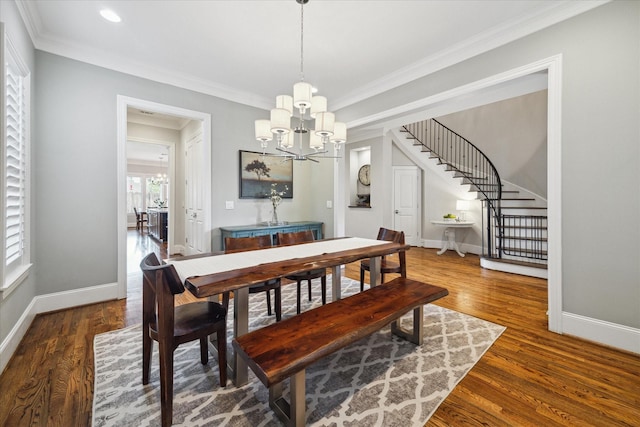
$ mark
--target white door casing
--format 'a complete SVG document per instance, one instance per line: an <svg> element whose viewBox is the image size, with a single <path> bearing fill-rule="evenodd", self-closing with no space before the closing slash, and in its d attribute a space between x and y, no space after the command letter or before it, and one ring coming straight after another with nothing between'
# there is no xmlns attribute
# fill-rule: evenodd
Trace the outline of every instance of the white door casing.
<svg viewBox="0 0 640 427"><path fill-rule="evenodd" d="M421 239L420 230L420 211L421 195L420 171L417 166L394 166L393 171L393 224L394 230L404 231L406 243L418 247Z"/></svg>
<svg viewBox="0 0 640 427"><path fill-rule="evenodd" d="M117 100L117 233L117 298L127 298L127 223L126 200L126 183L127 165L126 152L127 130L127 110L129 106L159 113L187 118L201 122L201 173L198 179L202 183L203 206L204 211L200 217L203 223L202 245L208 253L211 249L211 215L210 211L211 201L211 118L210 114L145 100L118 95ZM176 211L170 206L169 215ZM169 199L175 201L176 196Z"/></svg>

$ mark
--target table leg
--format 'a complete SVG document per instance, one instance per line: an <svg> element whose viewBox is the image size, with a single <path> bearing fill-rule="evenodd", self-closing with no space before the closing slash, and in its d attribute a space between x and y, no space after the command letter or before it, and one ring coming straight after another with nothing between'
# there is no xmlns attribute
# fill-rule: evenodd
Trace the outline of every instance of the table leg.
<svg viewBox="0 0 640 427"><path fill-rule="evenodd" d="M245 287L234 291L234 338L248 333L248 304L249 288ZM237 387L242 386L248 382L248 368L246 362L233 351L232 361L233 365L233 372L235 375L234 382Z"/></svg>
<svg viewBox="0 0 640 427"><path fill-rule="evenodd" d="M381 276L380 272L381 264L381 257L370 257L370 287L374 287L381 284Z"/></svg>
<svg viewBox="0 0 640 427"><path fill-rule="evenodd" d="M332 267L332 301L336 301L341 299L341 265L337 265Z"/></svg>
<svg viewBox="0 0 640 427"><path fill-rule="evenodd" d="M448 227L444 230L444 234L443 245L441 250L436 253L439 255L441 255L449 249L453 249L457 252L459 256L463 257L466 255L460 250L456 241L456 237L455 228Z"/></svg>

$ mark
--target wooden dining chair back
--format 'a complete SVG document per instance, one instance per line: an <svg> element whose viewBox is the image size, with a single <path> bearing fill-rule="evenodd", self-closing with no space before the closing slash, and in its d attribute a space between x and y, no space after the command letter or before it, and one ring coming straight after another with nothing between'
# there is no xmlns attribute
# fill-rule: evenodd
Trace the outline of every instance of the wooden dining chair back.
<svg viewBox="0 0 640 427"><path fill-rule="evenodd" d="M286 276L287 279L296 281L297 285L297 313L300 314L301 310L301 282L307 281L308 289L308 300L312 301L312 293L311 280L318 278L321 278L321 283L322 305L326 304L326 269L315 269ZM280 245L292 245L311 242L315 240L313 232L310 230L304 230L304 231L285 233L277 233L277 240Z"/></svg>
<svg viewBox="0 0 640 427"><path fill-rule="evenodd" d="M136 218L136 230L144 231L144 224L149 222L148 221L148 220L146 212L142 212L140 211L135 207L133 207Z"/></svg>
<svg viewBox="0 0 640 427"><path fill-rule="evenodd" d="M227 383L226 340L226 310L219 303L206 301L175 306L175 295L183 293L185 289L173 265L161 265L154 252L144 258L140 264L143 275L143 357L142 382L147 385L149 381L153 340L158 341L159 354L162 427L172 425L173 383L173 360L174 350L181 344L196 340L200 341L201 364L208 364L208 336L216 333L220 383L223 388Z"/></svg>
<svg viewBox="0 0 640 427"><path fill-rule="evenodd" d="M271 235L260 235L262 236L244 237L225 237L225 253L233 253L272 247ZM271 296L271 290L274 291L276 321L281 321L281 281L279 278L256 284L249 286L249 293L253 294L262 292L266 293L268 315L272 315ZM222 297L228 302L228 293Z"/></svg>
<svg viewBox="0 0 640 427"><path fill-rule="evenodd" d="M389 256L383 256L380 263L381 283L384 283L385 274L389 274L393 273L400 274L401 277L406 278L406 255L405 251L400 251L398 254L398 262L389 259ZM405 244L405 237L404 232L388 229L381 227L378 233L377 240L386 241L403 244ZM370 271L370 259L361 261L360 270L360 290L364 291L364 281L365 271Z"/></svg>

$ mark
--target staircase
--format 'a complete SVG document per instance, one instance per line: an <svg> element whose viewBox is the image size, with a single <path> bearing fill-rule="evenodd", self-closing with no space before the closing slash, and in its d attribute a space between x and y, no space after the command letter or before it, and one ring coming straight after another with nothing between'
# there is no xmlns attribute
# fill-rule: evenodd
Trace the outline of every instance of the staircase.
<svg viewBox="0 0 640 427"><path fill-rule="evenodd" d="M504 268L505 263L525 268L525 274L546 278L547 252L547 214L545 201L514 185L503 183L495 167L482 151L465 138L433 119L419 122L403 126L400 131L433 160L434 159L448 171L453 171L456 178L461 178L461 184L470 186L470 191L477 192L477 199L481 200L483 209L482 222L482 256L483 266L507 271L518 272L510 268ZM499 263L504 267L496 267Z"/></svg>

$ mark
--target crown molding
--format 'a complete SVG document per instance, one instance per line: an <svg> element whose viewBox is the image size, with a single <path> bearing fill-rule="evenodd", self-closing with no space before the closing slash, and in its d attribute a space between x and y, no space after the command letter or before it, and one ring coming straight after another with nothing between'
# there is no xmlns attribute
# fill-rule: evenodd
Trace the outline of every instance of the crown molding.
<svg viewBox="0 0 640 427"><path fill-rule="evenodd" d="M592 1L558 1L550 2L546 8L533 15L524 16L520 19L509 22L466 40L436 54L425 58L373 82L360 87L340 98L333 100L334 110L336 111L433 73L521 38L610 2L612 0L594 0Z"/></svg>

